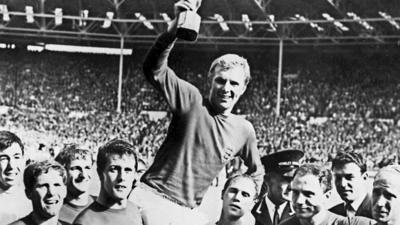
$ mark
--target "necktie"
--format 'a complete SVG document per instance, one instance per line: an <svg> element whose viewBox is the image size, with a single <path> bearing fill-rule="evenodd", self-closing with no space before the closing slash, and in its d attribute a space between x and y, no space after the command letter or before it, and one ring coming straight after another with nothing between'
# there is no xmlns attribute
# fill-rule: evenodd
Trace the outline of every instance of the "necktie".
<svg viewBox="0 0 400 225"><path fill-rule="evenodd" d="M352 204L346 204L346 211L347 217L354 217L356 212L352 206L350 205Z"/></svg>
<svg viewBox="0 0 400 225"><path fill-rule="evenodd" d="M273 218L273 225L278 225L279 223L279 218L280 220L278 210L279 209L279 205L275 205L275 210Z"/></svg>

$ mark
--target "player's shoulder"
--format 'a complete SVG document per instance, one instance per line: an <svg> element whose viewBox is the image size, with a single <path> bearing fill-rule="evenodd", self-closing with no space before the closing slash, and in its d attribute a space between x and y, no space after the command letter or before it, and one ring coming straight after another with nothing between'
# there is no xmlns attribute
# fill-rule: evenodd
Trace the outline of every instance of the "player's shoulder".
<svg viewBox="0 0 400 225"><path fill-rule="evenodd" d="M342 214L345 213L345 206L343 202L341 202L329 208L329 211L336 214L340 215L344 215Z"/></svg>
<svg viewBox="0 0 400 225"><path fill-rule="evenodd" d="M246 115L241 114L237 114L231 113L230 115L231 119L235 121L238 125L244 126L249 129L254 129L252 123L247 119Z"/></svg>
<svg viewBox="0 0 400 225"><path fill-rule="evenodd" d="M358 216L354 216L356 217L351 217L349 223L349 225L374 225L375 223L375 221L366 217Z"/></svg>
<svg viewBox="0 0 400 225"><path fill-rule="evenodd" d="M98 207L95 201L92 203L86 208L79 213L76 217L73 223L74 225L82 224L86 224L89 222L87 221L92 221L95 217L96 219L96 211L100 211L95 209Z"/></svg>
<svg viewBox="0 0 400 225"><path fill-rule="evenodd" d="M9 224L10 225L27 225L27 223L26 223L22 220L21 219L16 221L15 221Z"/></svg>
<svg viewBox="0 0 400 225"><path fill-rule="evenodd" d="M237 115L236 114L237 118L236 122L241 125L243 130L247 133L250 134L255 135L255 130L253 125L245 116L241 115Z"/></svg>
<svg viewBox="0 0 400 225"><path fill-rule="evenodd" d="M139 206L133 202L132 201L128 201L127 204L127 208L129 211L133 211L137 212L135 211L139 212L140 210Z"/></svg>
<svg viewBox="0 0 400 225"><path fill-rule="evenodd" d="M279 223L281 225L298 225L300 224L296 216L294 215L293 215L289 217L284 219L284 220Z"/></svg>
<svg viewBox="0 0 400 225"><path fill-rule="evenodd" d="M31 214L28 215L11 223L8 225L28 225L33 223L32 216Z"/></svg>

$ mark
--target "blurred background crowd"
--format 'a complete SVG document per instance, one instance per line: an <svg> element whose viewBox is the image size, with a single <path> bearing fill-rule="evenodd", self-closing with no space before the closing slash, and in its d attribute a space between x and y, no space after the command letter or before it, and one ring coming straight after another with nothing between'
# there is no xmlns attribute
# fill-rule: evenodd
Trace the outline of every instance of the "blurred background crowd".
<svg viewBox="0 0 400 225"><path fill-rule="evenodd" d="M252 122L256 130L260 154L263 155L283 149L295 148L306 151L306 162L328 162L338 150L353 149L361 152L367 156L369 169L373 169L397 160L398 150L400 146L400 77L396 76L400 68L399 57L387 57L383 55L347 56L330 54L307 58L293 54L285 57L280 116L276 117L277 63L264 56L252 55L246 56L250 62L252 73L252 79L246 92L233 111L242 115ZM146 82L141 67L141 58L145 52L140 52L131 57L125 57L125 70L123 74L122 112L117 114L118 60L117 56L45 52L38 53L21 50L0 50L0 127L9 130L22 130L27 133L26 137L19 135L31 152L41 151L45 154L54 155L68 143L79 143L94 151L102 144L115 137L122 138L134 144L144 163L148 166L167 133L170 116L163 97ZM189 53L178 52L171 57L170 64L179 76L195 85L207 96L207 69L215 56L193 52ZM155 112L164 112L165 116L153 116Z"/></svg>

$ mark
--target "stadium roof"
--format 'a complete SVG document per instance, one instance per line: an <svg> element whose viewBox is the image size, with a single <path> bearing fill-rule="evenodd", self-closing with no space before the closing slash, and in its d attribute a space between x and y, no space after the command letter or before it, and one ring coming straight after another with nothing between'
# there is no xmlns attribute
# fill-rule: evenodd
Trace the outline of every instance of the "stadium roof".
<svg viewBox="0 0 400 225"><path fill-rule="evenodd" d="M286 45L302 46L329 45L379 45L383 44L400 45L400 1L386 0L203 0L199 13L202 18L202 23L199 37L196 44L200 44L213 46L220 45L235 46L239 45L256 47L261 46L278 45L281 39ZM174 0L21 0L0 0L0 42L18 42L33 43L37 42L52 43L66 43L107 46L118 46L123 36L126 46L147 45L153 42L156 36L167 28L168 18L173 18L173 8Z"/></svg>

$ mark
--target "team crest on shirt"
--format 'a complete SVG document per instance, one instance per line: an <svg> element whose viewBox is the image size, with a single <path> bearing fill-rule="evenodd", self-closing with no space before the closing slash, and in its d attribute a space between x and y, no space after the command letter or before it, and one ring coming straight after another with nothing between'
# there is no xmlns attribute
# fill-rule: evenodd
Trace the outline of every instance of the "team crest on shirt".
<svg viewBox="0 0 400 225"><path fill-rule="evenodd" d="M235 154L234 155L234 151L232 147L225 147L223 151L222 160L223 162L227 162L234 158Z"/></svg>

